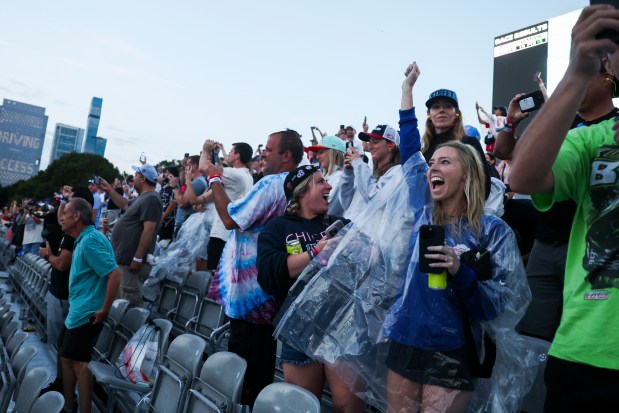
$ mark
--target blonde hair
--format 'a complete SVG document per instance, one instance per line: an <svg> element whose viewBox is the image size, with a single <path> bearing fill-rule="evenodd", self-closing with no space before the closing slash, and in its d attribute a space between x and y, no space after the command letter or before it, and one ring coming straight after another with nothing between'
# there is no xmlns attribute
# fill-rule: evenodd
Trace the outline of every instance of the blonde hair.
<svg viewBox="0 0 619 413"><path fill-rule="evenodd" d="M437 149L445 147L453 148L458 152L458 156L462 166L462 172L466 177L464 191L466 199L466 206L458 214L458 218L467 217L470 225L476 233L480 234L481 228L481 219L484 210L485 196L485 173L480 159L476 151L472 146L456 141L451 141L440 145ZM458 224L455 233L460 233L461 218L454 222L448 222L447 217L443 214L441 202L437 200L434 204L433 216L435 224L439 225L454 224Z"/></svg>
<svg viewBox="0 0 619 413"><path fill-rule="evenodd" d="M426 152L426 151L431 145L435 135L435 130L430 115L430 108L427 112L428 116L425 125L425 129L424 133L422 137L422 153ZM462 113L458 107L456 107L456 118L450 130L452 139L457 141L461 141L466 134L465 130L464 130Z"/></svg>
<svg viewBox="0 0 619 413"><path fill-rule="evenodd" d="M313 178L313 174L306 179L294 188L292 196L286 207L286 213L292 215L298 216L300 212L300 197L310 190L313 185L314 180Z"/></svg>
<svg viewBox="0 0 619 413"><path fill-rule="evenodd" d="M327 167L324 168L323 173L325 177L330 175L340 168L343 168L344 162L344 153L338 150L334 149L327 149L328 163Z"/></svg>

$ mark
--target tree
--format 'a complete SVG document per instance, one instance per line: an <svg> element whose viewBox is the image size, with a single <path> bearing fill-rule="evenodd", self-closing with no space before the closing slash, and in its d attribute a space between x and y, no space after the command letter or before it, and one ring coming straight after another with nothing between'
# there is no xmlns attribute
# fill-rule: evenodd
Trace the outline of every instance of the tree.
<svg viewBox="0 0 619 413"><path fill-rule="evenodd" d="M7 204L14 199L20 200L25 197L39 199L50 197L64 185L79 186L86 186L88 182L95 174L104 178L110 182L116 177L121 177L119 170L106 159L98 155L77 153L69 153L54 161L45 171L41 171L35 176L27 180L19 181L10 186L0 189L0 199L3 204Z"/></svg>

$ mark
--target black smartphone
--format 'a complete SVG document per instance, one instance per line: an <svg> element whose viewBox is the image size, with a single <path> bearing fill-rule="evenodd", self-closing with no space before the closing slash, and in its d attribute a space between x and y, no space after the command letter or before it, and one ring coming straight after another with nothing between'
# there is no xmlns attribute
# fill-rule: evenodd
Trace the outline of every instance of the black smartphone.
<svg viewBox="0 0 619 413"><path fill-rule="evenodd" d="M214 146L211 151L211 163L212 161L213 165L218 166L220 163L219 154L219 150L218 148Z"/></svg>
<svg viewBox="0 0 619 413"><path fill-rule="evenodd" d="M367 123L367 116L364 116L363 126L364 125L368 124Z"/></svg>
<svg viewBox="0 0 619 413"><path fill-rule="evenodd" d="M345 125L341 124L343 125L340 125L340 129L344 129L345 131Z"/></svg>
<svg viewBox="0 0 619 413"><path fill-rule="evenodd" d="M325 232L326 236L330 239L335 237L344 226L343 222L341 220L337 220L326 229Z"/></svg>
<svg viewBox="0 0 619 413"><path fill-rule="evenodd" d="M425 255L432 252L428 251L428 246L443 246L445 242L444 228L442 226L434 225L421 225L419 233L419 268L422 273L432 273L438 270L433 268L428 264L440 262L440 260L426 258Z"/></svg>
<svg viewBox="0 0 619 413"><path fill-rule="evenodd" d="M189 153L185 153L184 156L184 158L189 158Z"/></svg>
<svg viewBox="0 0 619 413"><path fill-rule="evenodd" d="M345 144L346 148L346 152L348 153L352 153L353 147L353 142L349 141L348 140Z"/></svg>
<svg viewBox="0 0 619 413"><path fill-rule="evenodd" d="M93 183L96 185L98 185L100 181L99 177L96 175L94 175L93 178Z"/></svg>
<svg viewBox="0 0 619 413"><path fill-rule="evenodd" d="M596 34L596 38L599 39L604 38L608 38L615 42L615 43L619 44L619 32L611 29L604 29ZM613 6L617 9L619 9L619 0L590 0L590 5L605 4L609 4Z"/></svg>
<svg viewBox="0 0 619 413"><path fill-rule="evenodd" d="M544 97L541 91L537 90L524 96L519 100L519 104L520 108L523 113L535 111L539 109L544 103Z"/></svg>

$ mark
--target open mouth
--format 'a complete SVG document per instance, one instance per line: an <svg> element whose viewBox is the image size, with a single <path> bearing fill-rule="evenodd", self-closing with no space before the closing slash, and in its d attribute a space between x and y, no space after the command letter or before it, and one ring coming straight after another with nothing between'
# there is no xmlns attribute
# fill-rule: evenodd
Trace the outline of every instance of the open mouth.
<svg viewBox="0 0 619 413"><path fill-rule="evenodd" d="M329 192L323 194L323 199L327 201L328 201L329 196Z"/></svg>
<svg viewBox="0 0 619 413"><path fill-rule="evenodd" d="M433 177L432 177L430 182L432 190L435 190L439 188L445 184L443 183L445 183L443 179L437 176Z"/></svg>

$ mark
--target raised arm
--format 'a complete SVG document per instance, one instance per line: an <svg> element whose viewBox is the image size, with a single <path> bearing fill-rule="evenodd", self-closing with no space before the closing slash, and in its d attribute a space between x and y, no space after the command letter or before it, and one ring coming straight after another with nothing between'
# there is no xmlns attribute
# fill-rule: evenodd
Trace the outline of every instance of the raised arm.
<svg viewBox="0 0 619 413"><path fill-rule="evenodd" d="M419 68L415 61L406 67L405 74L406 77L402 85L402 93L400 115L400 151L401 163L405 164L408 159L416 152L421 150L420 141L420 137L418 129L417 120L414 108L413 95L413 88L420 74Z"/></svg>
<svg viewBox="0 0 619 413"><path fill-rule="evenodd" d="M526 130L515 149L510 177L510 186L514 191L525 194L549 192L554 189L554 176L551 169L577 110L585 95L589 81L600 69L600 56L616 52L618 45L606 38L596 39L596 34L605 29L619 30L619 11L608 5L596 5L584 9L572 31L572 45L570 62L563 78L552 95Z"/></svg>
<svg viewBox="0 0 619 413"><path fill-rule="evenodd" d="M529 116L529 112L523 114L518 103L525 94L523 93L519 93L511 100L509 104L506 122L505 126L499 131L496 138L496 142L493 153L497 158L511 160L516 143L516 129L519 123L524 119Z"/></svg>

